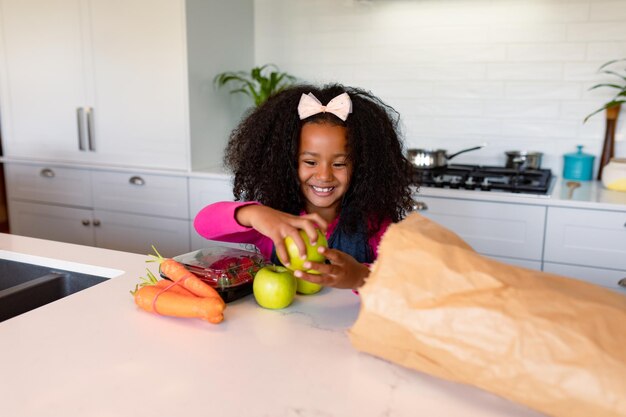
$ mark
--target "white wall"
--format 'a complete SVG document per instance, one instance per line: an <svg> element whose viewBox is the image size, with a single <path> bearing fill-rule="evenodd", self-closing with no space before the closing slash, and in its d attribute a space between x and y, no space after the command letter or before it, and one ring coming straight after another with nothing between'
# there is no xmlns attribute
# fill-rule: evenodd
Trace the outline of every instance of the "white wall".
<svg viewBox="0 0 626 417"><path fill-rule="evenodd" d="M452 152L484 142L490 143L487 148L460 156L454 162L504 165L504 150L537 150L545 153L543 164L561 175L562 155L575 150L577 144L585 145L585 150L599 157L605 129L604 114L598 114L583 125L583 118L612 96L609 90L588 91L590 86L608 79L596 73L597 68L609 59L626 58L626 0L357 0L255 0L255 63L260 64L271 62L307 81L319 83L335 81L368 89L398 110L402 116L407 147L441 147ZM622 109L617 135L616 155L626 158L626 109Z"/></svg>

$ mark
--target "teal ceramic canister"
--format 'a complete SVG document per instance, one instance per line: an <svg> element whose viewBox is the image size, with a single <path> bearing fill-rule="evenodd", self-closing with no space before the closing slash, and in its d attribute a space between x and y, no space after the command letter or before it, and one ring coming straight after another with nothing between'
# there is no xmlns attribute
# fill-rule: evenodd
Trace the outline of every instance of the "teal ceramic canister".
<svg viewBox="0 0 626 417"><path fill-rule="evenodd" d="M590 154L583 153L582 151L583 145L577 145L578 152L566 154L564 155L563 176L564 179L585 181L591 180L593 176L594 156Z"/></svg>

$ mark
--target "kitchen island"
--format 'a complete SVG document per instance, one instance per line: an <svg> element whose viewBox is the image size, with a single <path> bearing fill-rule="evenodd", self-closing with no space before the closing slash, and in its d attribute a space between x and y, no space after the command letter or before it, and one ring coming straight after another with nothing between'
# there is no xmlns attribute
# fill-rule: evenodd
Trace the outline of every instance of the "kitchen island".
<svg viewBox="0 0 626 417"><path fill-rule="evenodd" d="M359 352L351 346L347 333L359 313L359 297L348 290L325 289L315 296L298 296L293 305L281 311L262 310L251 295L227 305L224 323L213 325L199 320L161 317L140 311L134 304L129 292L145 272L146 265L156 272L154 264L145 264L146 256L4 234L0 234L0 257L108 277L107 281L32 311L0 323L0 416L81 416L244 416L248 417L331 416L430 416L481 416L536 417L540 414L475 388L434 378Z"/></svg>

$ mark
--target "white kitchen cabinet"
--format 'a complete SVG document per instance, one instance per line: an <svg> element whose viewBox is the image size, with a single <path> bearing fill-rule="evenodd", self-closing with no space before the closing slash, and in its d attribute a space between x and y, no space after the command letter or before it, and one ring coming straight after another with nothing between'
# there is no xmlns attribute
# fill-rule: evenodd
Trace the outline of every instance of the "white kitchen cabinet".
<svg viewBox="0 0 626 417"><path fill-rule="evenodd" d="M250 68L253 63L253 0L220 1L211 0L0 0L0 103L3 112L2 133L5 157L54 162L73 162L116 167L146 167L184 171L221 162L221 154L230 130L234 127L245 106L230 98L228 92L215 90L210 82L218 72Z"/></svg>
<svg viewBox="0 0 626 417"><path fill-rule="evenodd" d="M93 206L100 209L123 212L140 213L156 216L183 219L188 219L189 206L188 201L188 181L186 177L180 176L150 174L144 172L122 171L118 172L95 170L92 172L93 190Z"/></svg>
<svg viewBox="0 0 626 417"><path fill-rule="evenodd" d="M189 178L189 215L190 221L189 226L192 250L200 249L216 243L208 241L199 235L198 235L193 226L193 222L197 214L201 209L210 204L221 201L233 201L232 183L229 177L214 177L210 178Z"/></svg>
<svg viewBox="0 0 626 417"><path fill-rule="evenodd" d="M626 226L626 211L595 210L576 208L548 207L544 259L544 271L576 278L617 290L626 291ZM618 284L622 280L622 285Z"/></svg>
<svg viewBox="0 0 626 417"><path fill-rule="evenodd" d="M425 203L426 207L420 213L456 233L479 253L489 256L535 262L531 264L524 263L524 266L535 266L542 261L543 238L546 208L542 206L523 205L495 202L479 201L432 197L426 197L419 194L413 197L418 201Z"/></svg>
<svg viewBox="0 0 626 417"><path fill-rule="evenodd" d="M95 240L96 246L106 248L142 254L152 253L151 245L155 246L162 256L171 257L190 251L190 240L187 220L166 218L101 210L95 210L93 216L100 223L95 229Z"/></svg>
<svg viewBox="0 0 626 417"><path fill-rule="evenodd" d="M151 216L95 210L28 202L10 201L9 208L11 215L11 232L14 234L44 239L112 249L142 254L152 253L151 245L155 246L163 256L173 256L189 251L189 234L186 220L162 218Z"/></svg>
<svg viewBox="0 0 626 417"><path fill-rule="evenodd" d="M5 176L8 196L9 200L28 201L34 201L80 207L92 207L91 171L86 169L62 167L45 164L5 164Z"/></svg>
<svg viewBox="0 0 626 417"><path fill-rule="evenodd" d="M140 253L149 253L153 244L165 256L172 256L190 251L190 238L188 224L187 177L159 175L131 172L117 172L61 167L50 165L7 163L4 168L7 175L7 192L11 233L60 241ZM95 194L91 194L91 183L93 179ZM136 184L133 179L142 179L143 184ZM51 172L55 175L42 175L41 172ZM86 186L85 179L89 180Z"/></svg>
<svg viewBox="0 0 626 417"><path fill-rule="evenodd" d="M41 157L51 160L60 159L77 160L82 157L78 145L77 108L87 105L87 94L85 86L82 16L82 0L1 0L0 5L0 22L3 40L0 44L0 72L2 108L2 136L5 155Z"/></svg>
<svg viewBox="0 0 626 417"><path fill-rule="evenodd" d="M88 209L48 204L28 202L9 199L8 205L10 224L10 230L12 234L90 246L95 246L95 235L92 210Z"/></svg>
<svg viewBox="0 0 626 417"><path fill-rule="evenodd" d="M622 271L609 269L585 266L562 264L550 262L544 262L543 271L560 275L579 279L622 292L626 295L626 271Z"/></svg>
<svg viewBox="0 0 626 417"><path fill-rule="evenodd" d="M189 198L190 218L193 219L200 210L206 206L213 203L223 201L234 201L234 197L232 189L232 183L230 179L226 177L218 177L214 178L189 178Z"/></svg>
<svg viewBox="0 0 626 417"><path fill-rule="evenodd" d="M93 96L89 97L88 106L92 107L94 125L93 151L89 153L96 161L121 166L155 166L163 168L184 169L188 167L189 147L187 114L185 22L184 2L168 0L88 0L90 14L89 31L92 68L88 69L93 88Z"/></svg>
<svg viewBox="0 0 626 417"><path fill-rule="evenodd" d="M544 261L575 265L588 266L626 271L626 211L592 210L574 208L548 207Z"/></svg>

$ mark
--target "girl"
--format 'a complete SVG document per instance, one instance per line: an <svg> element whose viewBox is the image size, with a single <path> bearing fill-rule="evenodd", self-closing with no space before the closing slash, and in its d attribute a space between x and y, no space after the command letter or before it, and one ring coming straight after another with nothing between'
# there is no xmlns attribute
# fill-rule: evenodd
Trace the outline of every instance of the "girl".
<svg viewBox="0 0 626 417"><path fill-rule="evenodd" d="M307 262L304 268L318 270L319 276L296 270L295 276L326 286L355 289L361 286L369 274L369 264L376 260L378 243L390 223L401 220L411 207L411 163L403 156L402 143L397 133L398 114L370 93L360 89L335 85L318 88L302 84L277 93L249 114L231 134L224 157L225 166L234 172L234 195L237 202L221 202L206 207L197 214L194 223L196 231L206 239L255 244L264 256L276 264L280 264L276 255L288 260L284 239L291 235L302 254L306 253L305 245L298 231L303 229L313 244L317 240L316 227L327 235L329 249L319 248L328 261L324 264Z"/></svg>

